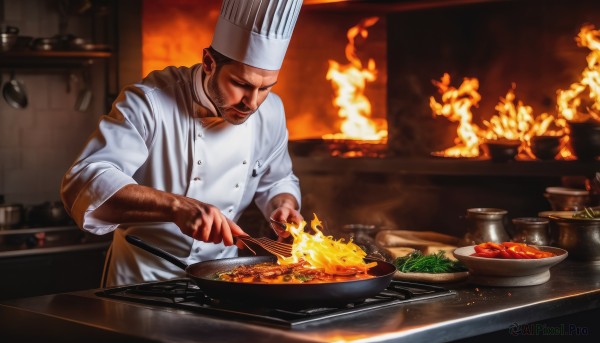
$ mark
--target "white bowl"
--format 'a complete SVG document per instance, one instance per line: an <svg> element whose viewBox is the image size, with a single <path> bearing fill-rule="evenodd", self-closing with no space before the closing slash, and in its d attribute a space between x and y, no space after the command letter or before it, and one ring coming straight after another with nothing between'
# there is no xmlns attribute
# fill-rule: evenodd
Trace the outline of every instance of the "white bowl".
<svg viewBox="0 0 600 343"><path fill-rule="evenodd" d="M492 258L470 256L475 253L474 245L455 249L453 255L467 267L469 271L469 282L477 284L487 286L514 287L538 285L547 282L550 278L550 268L564 260L568 255L567 251L559 248L544 246L534 246L538 249L556 254L556 256L537 259L514 259Z"/></svg>

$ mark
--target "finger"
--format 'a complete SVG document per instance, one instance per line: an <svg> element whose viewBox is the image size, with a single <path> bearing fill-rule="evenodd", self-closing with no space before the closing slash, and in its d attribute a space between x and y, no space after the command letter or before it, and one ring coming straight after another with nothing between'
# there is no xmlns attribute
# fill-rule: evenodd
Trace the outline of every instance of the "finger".
<svg viewBox="0 0 600 343"><path fill-rule="evenodd" d="M288 238L291 234L291 233L287 231L277 230L279 229L274 229L275 232L278 237L283 238Z"/></svg>
<svg viewBox="0 0 600 343"><path fill-rule="evenodd" d="M201 226L201 233L200 231L201 236L201 240L205 242L210 242L209 239L211 230L213 226L213 218L209 216L207 217L206 217Z"/></svg>
<svg viewBox="0 0 600 343"><path fill-rule="evenodd" d="M221 242L222 240L222 233L223 229L222 225L218 225L217 223L214 223L209 235L208 242L211 242L217 244Z"/></svg>
<svg viewBox="0 0 600 343"><path fill-rule="evenodd" d="M237 225L227 218L224 219L226 219L223 224L222 235L222 239L224 244L227 246L233 245L234 241L234 236L232 232L232 226L234 225L238 226Z"/></svg>
<svg viewBox="0 0 600 343"><path fill-rule="evenodd" d="M209 236L208 241L216 244L220 243L222 240L223 225L224 221L221 213L220 212L215 214L215 219Z"/></svg>
<svg viewBox="0 0 600 343"><path fill-rule="evenodd" d="M189 228L190 232L189 231L189 236L197 240L201 240L201 238L202 222L199 217L197 217L188 222L186 227Z"/></svg>

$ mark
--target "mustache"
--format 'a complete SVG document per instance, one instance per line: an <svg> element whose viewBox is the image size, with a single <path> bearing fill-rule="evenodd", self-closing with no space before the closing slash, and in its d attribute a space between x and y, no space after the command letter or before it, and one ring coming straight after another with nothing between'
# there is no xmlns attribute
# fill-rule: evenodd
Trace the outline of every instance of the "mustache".
<svg viewBox="0 0 600 343"><path fill-rule="evenodd" d="M256 111L256 110L249 107L242 103L240 103L232 107L236 110L236 111L244 113L252 113Z"/></svg>

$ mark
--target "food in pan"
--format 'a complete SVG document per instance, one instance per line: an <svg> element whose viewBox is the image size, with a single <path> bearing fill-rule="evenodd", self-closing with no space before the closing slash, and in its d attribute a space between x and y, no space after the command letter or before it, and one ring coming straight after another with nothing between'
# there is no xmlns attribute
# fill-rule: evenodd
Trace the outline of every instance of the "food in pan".
<svg viewBox="0 0 600 343"><path fill-rule="evenodd" d="M224 281L262 283L316 283L346 281L373 278L368 272L369 269L376 266L377 262L365 262L366 253L350 239L347 243L343 238L336 240L331 236L327 236L321 231L322 224L315 214L311 224L312 233L304 231L307 222L303 221L300 225L288 224L286 230L290 232L293 238L292 249L292 255L288 257L277 256L277 263L265 263L248 266L239 266L231 270L218 273L217 278Z"/></svg>
<svg viewBox="0 0 600 343"><path fill-rule="evenodd" d="M540 250L524 243L504 242L500 244L492 242L486 242L474 246L475 252L471 256L491 258L514 259L537 259L555 256L555 254L550 252Z"/></svg>
<svg viewBox="0 0 600 343"><path fill-rule="evenodd" d="M225 281L251 283L320 283L356 280L372 278L373 276L363 271L350 268L343 271L343 274L330 274L325 272L321 269L314 268L304 260L300 262L286 265L280 265L276 263L262 263L254 265L244 266L239 266L230 271L218 273L218 279Z"/></svg>

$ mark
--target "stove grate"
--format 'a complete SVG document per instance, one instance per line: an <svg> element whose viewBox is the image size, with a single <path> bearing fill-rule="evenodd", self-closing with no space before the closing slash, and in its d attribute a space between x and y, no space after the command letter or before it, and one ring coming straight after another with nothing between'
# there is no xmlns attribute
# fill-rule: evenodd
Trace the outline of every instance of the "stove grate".
<svg viewBox="0 0 600 343"><path fill-rule="evenodd" d="M97 292L98 296L166 307L181 309L203 314L237 319L243 321L289 328L309 323L336 318L353 314L415 301L419 301L456 294L454 291L431 285L393 280L389 287L377 295L363 300L335 307L314 307L293 309L283 308L255 307L256 305L233 304L216 301L205 295L199 287L190 279L176 279L165 281L153 282L107 289Z"/></svg>

